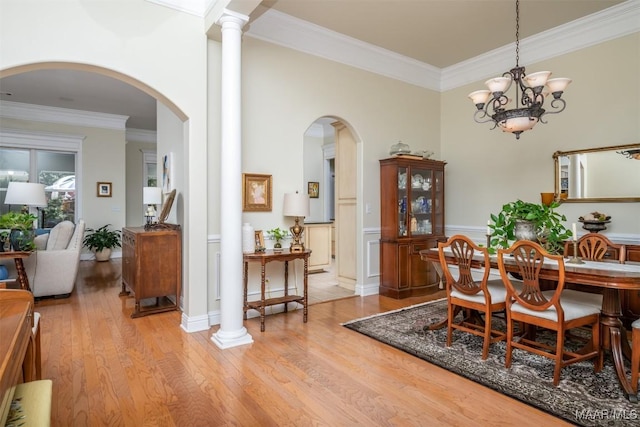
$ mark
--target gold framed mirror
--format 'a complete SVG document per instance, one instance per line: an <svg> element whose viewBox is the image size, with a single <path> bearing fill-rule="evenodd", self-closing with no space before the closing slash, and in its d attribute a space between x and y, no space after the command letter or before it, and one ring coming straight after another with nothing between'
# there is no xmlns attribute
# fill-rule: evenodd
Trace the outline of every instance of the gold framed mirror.
<svg viewBox="0 0 640 427"><path fill-rule="evenodd" d="M635 144L613 146L567 151L557 151L553 154L554 164L555 196L565 202L640 202L640 143Z"/></svg>

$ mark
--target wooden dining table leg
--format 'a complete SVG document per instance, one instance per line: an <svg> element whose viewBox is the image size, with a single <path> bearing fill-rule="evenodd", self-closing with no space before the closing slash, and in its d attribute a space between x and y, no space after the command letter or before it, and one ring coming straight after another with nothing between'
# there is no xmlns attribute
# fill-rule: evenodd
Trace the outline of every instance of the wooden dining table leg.
<svg viewBox="0 0 640 427"><path fill-rule="evenodd" d="M629 400L635 403L638 401L636 393L634 394L629 380L625 371L625 355L628 359L630 355L630 348L625 329L621 320L622 314L619 291L612 288L605 288L603 294L603 300L601 314L601 346L603 350L611 352L619 382Z"/></svg>

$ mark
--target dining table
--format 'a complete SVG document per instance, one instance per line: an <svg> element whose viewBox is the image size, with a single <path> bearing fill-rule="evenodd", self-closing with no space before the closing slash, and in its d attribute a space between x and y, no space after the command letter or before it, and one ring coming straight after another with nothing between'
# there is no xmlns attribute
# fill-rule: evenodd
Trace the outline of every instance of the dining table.
<svg viewBox="0 0 640 427"><path fill-rule="evenodd" d="M600 319L601 333L600 345L605 352L611 355L619 382L628 399L633 402L637 402L638 398L632 389L630 381L626 374L624 358L631 360L631 350L627 333L622 321L622 310L620 293L625 290L640 291L640 264L623 264L601 261L579 260L583 263L573 263L574 258L566 258L564 262L565 266L565 283L579 284L601 289L603 297ZM558 267L552 263L544 263L540 271L540 278L552 281L558 281ZM433 248L420 251L421 260L432 262L434 266L440 267L438 248ZM505 269L509 272L518 273L518 268L513 260L505 259ZM484 258L478 254L471 267L483 268ZM498 255L490 255L490 268L498 270ZM454 262L453 256L445 252L445 260Z"/></svg>

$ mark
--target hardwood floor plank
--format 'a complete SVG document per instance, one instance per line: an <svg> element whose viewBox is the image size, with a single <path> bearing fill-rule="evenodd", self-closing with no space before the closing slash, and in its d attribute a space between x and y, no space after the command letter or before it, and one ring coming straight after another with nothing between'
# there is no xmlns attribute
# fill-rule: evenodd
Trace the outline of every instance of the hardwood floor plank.
<svg viewBox="0 0 640 427"><path fill-rule="evenodd" d="M442 292L429 297L398 300L377 296L355 297L310 305L308 323L302 323L302 310L267 316L265 332L260 332L259 316L244 322L255 343L225 350L219 349L210 339L217 326L208 331L187 334L180 327L181 313L169 312L132 319L133 297L119 297L121 260L106 262L82 261L76 288L69 299L47 299L37 302L36 308L41 314L43 377L52 379L54 384L52 414L52 426L165 426L169 427L216 426L419 426L518 425L522 427L546 425L569 425L553 417L412 356L343 327L342 322L404 307L444 296Z"/></svg>

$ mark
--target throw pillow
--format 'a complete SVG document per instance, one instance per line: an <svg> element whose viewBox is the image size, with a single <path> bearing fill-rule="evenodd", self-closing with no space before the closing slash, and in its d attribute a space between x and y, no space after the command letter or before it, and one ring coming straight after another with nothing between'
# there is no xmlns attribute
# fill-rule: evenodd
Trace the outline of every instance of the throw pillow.
<svg viewBox="0 0 640 427"><path fill-rule="evenodd" d="M70 221L63 221L58 224L51 229L47 243L46 250L57 250L66 249L74 231L75 225Z"/></svg>

